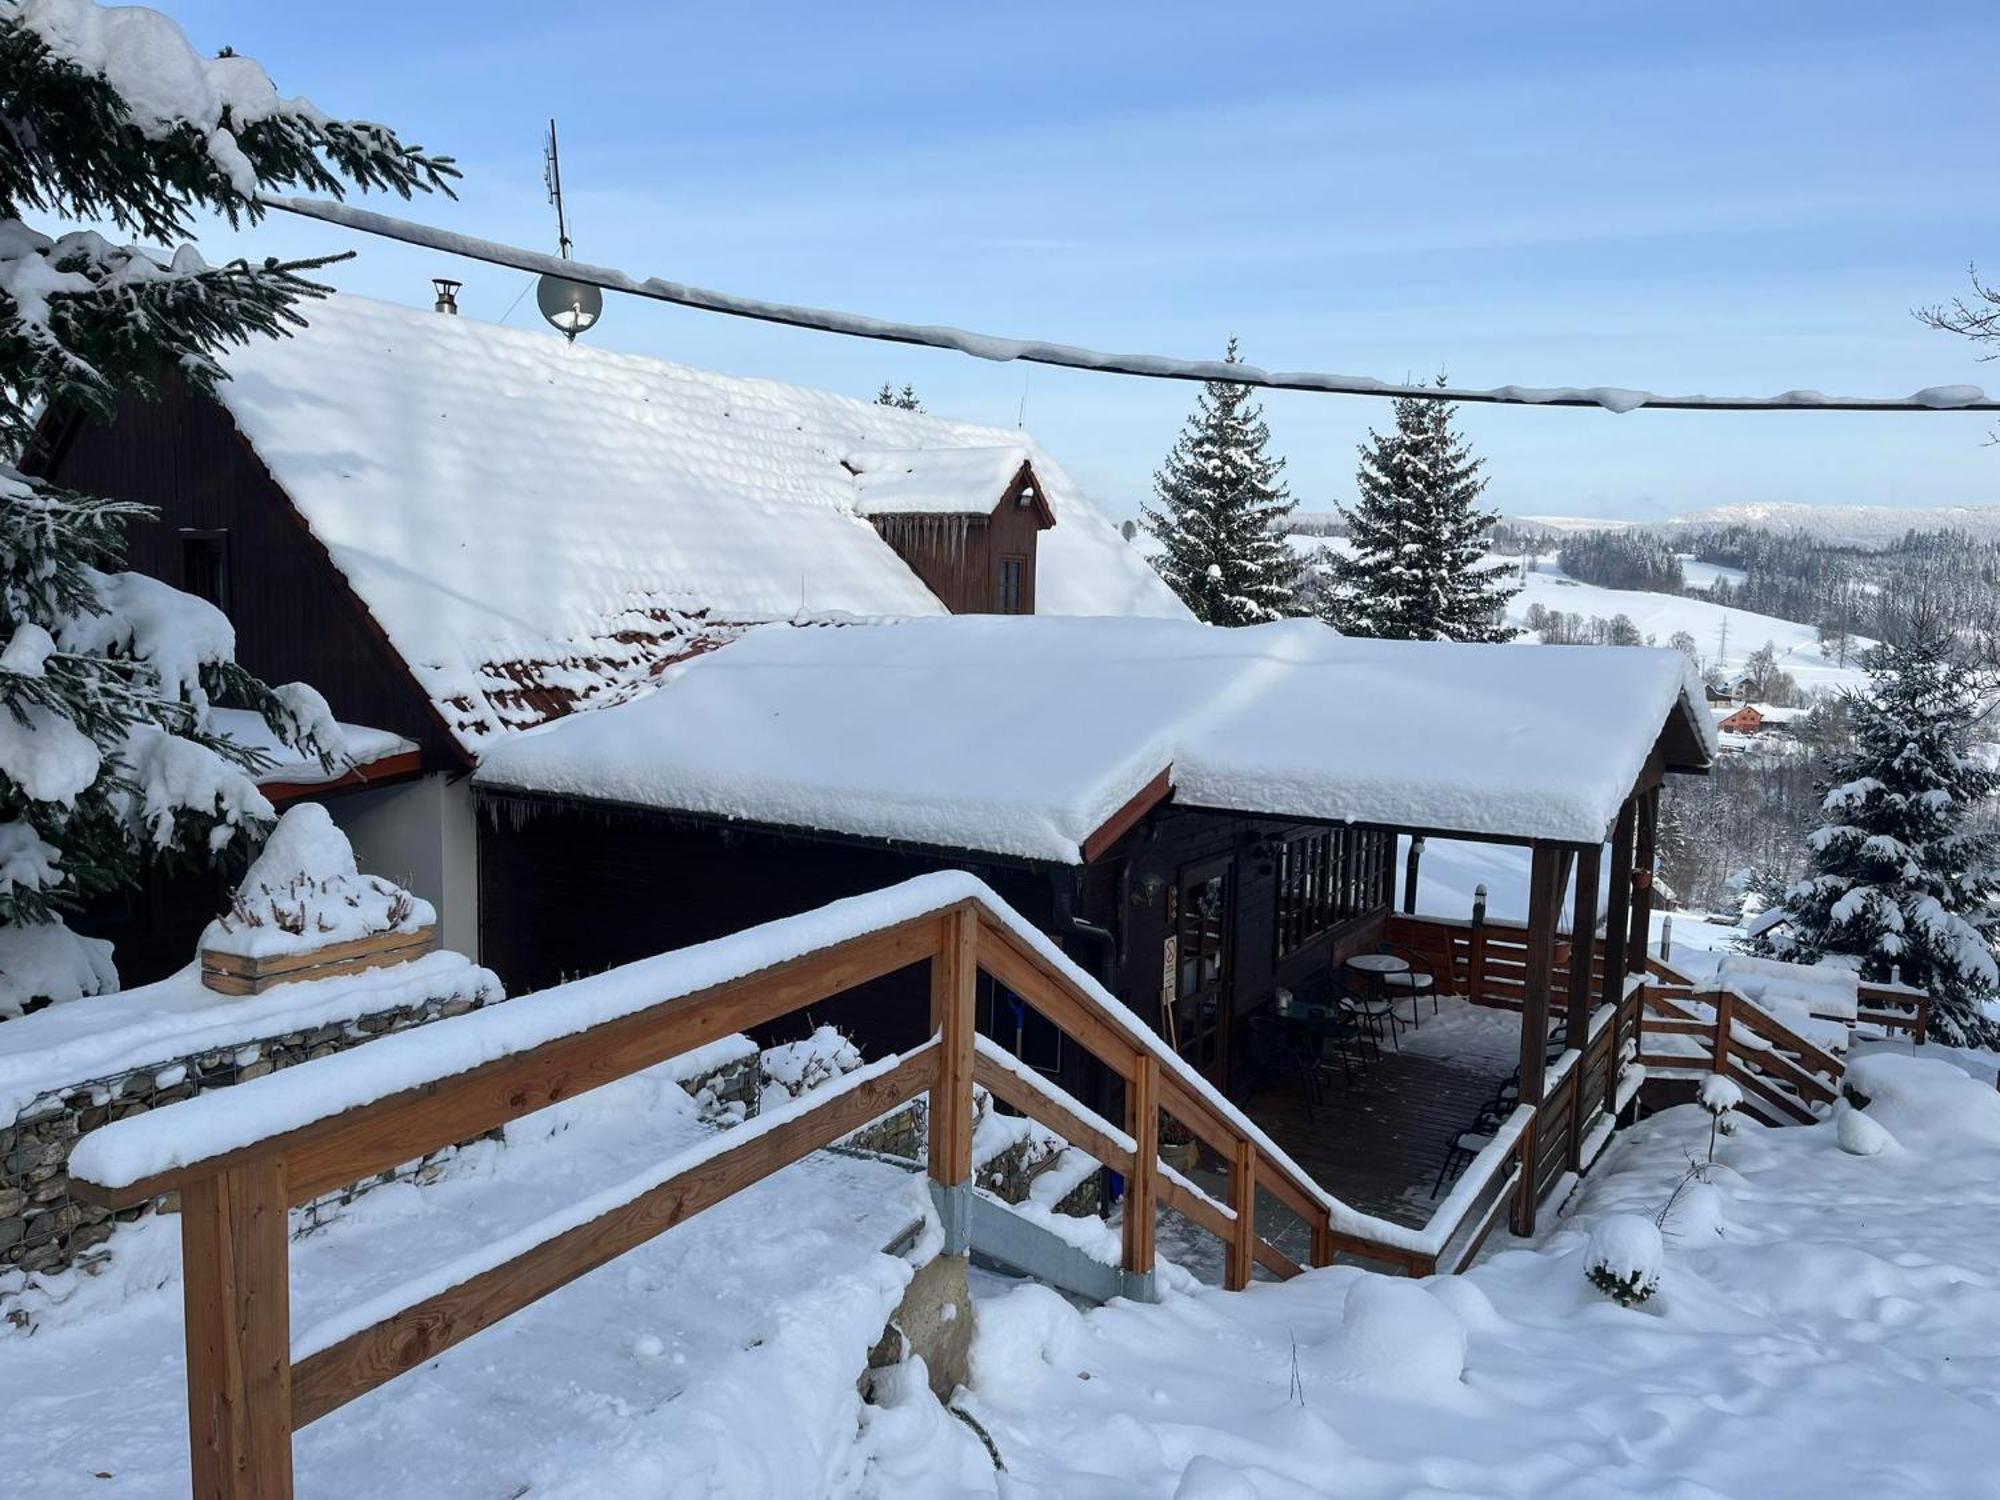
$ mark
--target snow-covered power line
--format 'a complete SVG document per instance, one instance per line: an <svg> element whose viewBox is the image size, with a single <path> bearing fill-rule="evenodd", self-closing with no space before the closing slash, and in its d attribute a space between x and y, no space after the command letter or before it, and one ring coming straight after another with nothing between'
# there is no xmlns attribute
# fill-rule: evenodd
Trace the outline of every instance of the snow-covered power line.
<svg viewBox="0 0 2000 1500"><path fill-rule="evenodd" d="M1901 398L1829 396L1813 390L1794 390L1770 397L1664 395L1617 387L1531 387L1510 385L1484 389L1390 382L1361 376L1299 371L1266 371L1252 365L1135 354L1112 354L1049 342L1001 337L936 325L920 325L746 297L655 277L647 278L461 234L330 201L266 195L266 206L425 248L634 295L733 316L873 340L946 349L997 362L1017 361L1159 379L1227 382L1268 388L1375 397L1404 397L1474 403L1603 408L1617 413L1642 408L1732 411L1823 410L1860 411L2000 410L2000 402L1970 384L1930 387Z"/></svg>

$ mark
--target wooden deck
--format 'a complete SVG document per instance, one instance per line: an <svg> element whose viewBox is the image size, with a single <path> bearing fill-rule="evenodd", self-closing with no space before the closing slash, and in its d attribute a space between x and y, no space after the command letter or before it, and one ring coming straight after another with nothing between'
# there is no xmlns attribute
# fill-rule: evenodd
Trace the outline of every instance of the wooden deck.
<svg viewBox="0 0 2000 1500"><path fill-rule="evenodd" d="M1518 1061L1518 1016L1445 998L1437 1018L1426 1007L1419 1030L1402 1035L1402 1051L1386 1047L1381 1060L1357 1068L1350 1088L1336 1069L1310 1119L1301 1087L1290 1085L1264 1090L1242 1104L1249 1116L1327 1190L1358 1209L1416 1227L1426 1222L1437 1201L1428 1196L1450 1141L1473 1122L1480 1108L1514 1071Z"/></svg>

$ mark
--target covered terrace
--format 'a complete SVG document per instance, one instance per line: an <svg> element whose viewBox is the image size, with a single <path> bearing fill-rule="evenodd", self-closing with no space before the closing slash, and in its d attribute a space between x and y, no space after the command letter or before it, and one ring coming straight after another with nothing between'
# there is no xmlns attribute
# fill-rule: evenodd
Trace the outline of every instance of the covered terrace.
<svg viewBox="0 0 2000 1500"><path fill-rule="evenodd" d="M852 847L877 880L889 855L978 871L1218 1082L1331 1190L1373 1216L1442 1233L1506 1200L1525 1229L1540 1198L1608 1135L1620 1043L1637 1025L1625 980L1642 965L1659 790L1666 773L1706 769L1715 743L1700 685L1678 652L1637 648L1486 646L1353 639L1305 619L1230 631L1179 621L963 616L833 629L762 628L691 664L653 695L549 726L494 747L476 776L482 794L521 808L560 801L658 817L664 858L671 829L716 830L697 857L713 887L748 841L769 847L759 880L811 863L821 884L838 878L830 846ZM1448 997L1352 1088L1334 1087L1308 1115L1298 1090L1249 1066L1252 1035L1284 989L1301 989L1387 942L1422 956ZM1527 869L1526 920L1416 912L1398 841L1467 841L1510 851ZM1426 1195L1451 1140L1515 1071L1519 1108L1428 1217ZM1071 1061L1032 1056L1033 1036L995 999L988 1013L995 1037L1053 1075ZM1098 1105L1115 1110L1117 1082L1098 1079ZM1091 1098L1091 1080L1063 1075L1066 1088ZM802 907L842 892L800 888ZM494 817L495 839L520 821Z"/></svg>

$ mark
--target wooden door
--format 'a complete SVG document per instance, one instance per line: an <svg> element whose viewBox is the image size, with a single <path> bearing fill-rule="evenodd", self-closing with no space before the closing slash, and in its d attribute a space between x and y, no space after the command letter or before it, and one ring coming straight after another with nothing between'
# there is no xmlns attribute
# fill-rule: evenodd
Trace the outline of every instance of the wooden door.
<svg viewBox="0 0 2000 1500"><path fill-rule="evenodd" d="M1227 1079L1229 1036L1233 1015L1231 962L1236 880L1234 856L1194 864L1182 870L1177 886L1175 934L1175 977L1171 1036L1181 1055L1220 1087Z"/></svg>

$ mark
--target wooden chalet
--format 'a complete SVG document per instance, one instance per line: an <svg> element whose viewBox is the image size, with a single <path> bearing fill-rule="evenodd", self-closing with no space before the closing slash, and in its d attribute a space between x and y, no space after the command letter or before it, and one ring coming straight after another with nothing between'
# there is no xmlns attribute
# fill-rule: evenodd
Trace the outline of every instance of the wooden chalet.
<svg viewBox="0 0 2000 1500"><path fill-rule="evenodd" d="M1674 652L1351 641L1310 620L1229 632L1177 621L964 619L832 631L762 631L693 665L660 693L494 746L474 780L481 805L482 956L518 987L551 985L576 970L710 939L940 868L970 869L1279 1137L1332 1190L1389 1202L1429 1175L1478 1102L1419 1086L1407 1103L1415 1156L1391 1164L1257 1070L1250 1035L1281 992L1316 993L1348 957L1391 942L1427 955L1448 989L1518 1012L1519 1095L1544 1108L1546 1189L1575 1165L1614 1102L1619 1011L1644 958L1658 792L1666 773L1704 771L1715 749L1707 711ZM1518 849L1531 879L1526 924L1429 918L1398 909L1412 837L1481 841ZM1034 1010L991 979L981 981L979 1028L1074 1095L1108 1108L1114 1081ZM907 1047L929 1021L924 977L916 971L830 1003L821 1011L879 1054ZM1545 706L1562 700L1596 706L1558 723ZM1581 1038L1554 1078L1548 1044Z"/></svg>
<svg viewBox="0 0 2000 1500"><path fill-rule="evenodd" d="M1186 615L1182 606L1031 437L762 380L740 379L430 312L339 295L306 308L310 327L233 352L216 400L171 387L155 402L126 398L110 422L59 412L44 421L29 466L60 485L155 506L159 521L132 527L129 566L215 602L235 624L240 661L267 680L313 683L368 754L329 781L305 767L275 765L267 793L325 798L367 867L391 873L439 909L442 943L468 953L480 946L478 843L467 776L487 746L520 729L645 691L664 672L764 621L839 624L970 611ZM228 881L165 879L81 924L114 942L128 984L180 966Z"/></svg>

